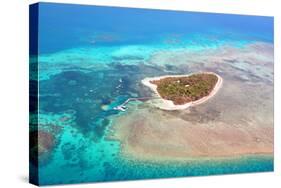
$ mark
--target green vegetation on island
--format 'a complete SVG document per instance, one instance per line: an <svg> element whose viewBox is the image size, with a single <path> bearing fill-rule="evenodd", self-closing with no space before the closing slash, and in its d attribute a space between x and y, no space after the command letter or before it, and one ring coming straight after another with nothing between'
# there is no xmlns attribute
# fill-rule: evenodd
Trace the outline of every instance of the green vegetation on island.
<svg viewBox="0 0 281 188"><path fill-rule="evenodd" d="M199 74L194 74L189 76L177 77L167 77L159 80L149 81L153 84L157 85L157 90L160 96L165 99L167 100L171 100L176 105L180 105L185 104L189 102L198 100L199 99L209 95L214 88L218 80L218 78L215 74L205 73L197 73Z"/></svg>

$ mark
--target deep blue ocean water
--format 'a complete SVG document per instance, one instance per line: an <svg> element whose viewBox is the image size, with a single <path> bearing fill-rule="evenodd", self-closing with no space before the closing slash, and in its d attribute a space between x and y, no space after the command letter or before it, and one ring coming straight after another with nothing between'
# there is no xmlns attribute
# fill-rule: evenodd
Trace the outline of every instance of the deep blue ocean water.
<svg viewBox="0 0 281 188"><path fill-rule="evenodd" d="M140 97L144 95L135 84L145 77L166 74L160 67L145 64L153 53L163 50L185 49L194 50L214 49L225 44L230 44L239 47L249 43L260 42L273 43L273 18L269 17L187 12L106 7L44 3L40 3L39 14L39 94L40 128L53 132L47 125L61 127L55 134L56 144L49 157L43 161L39 167L39 176L40 184L75 183L97 181L129 180L137 179L175 177L267 171L273 171L273 158L268 156L246 156L224 161L199 161L187 163L146 163L120 157L120 142L107 140L105 135L109 134L112 115L122 115L122 112L114 111L113 107L123 102L130 97ZM174 67L165 67L179 73L184 71ZM67 121L62 119L68 117Z"/></svg>
<svg viewBox="0 0 281 188"><path fill-rule="evenodd" d="M197 40L193 38L196 34L201 44L202 40L201 35L206 35L205 40L209 36L217 39L228 40L262 41L273 42L273 17L249 16L222 14L175 11L152 10L146 9L123 8L105 7L78 5L51 4L43 3L40 10L40 22L39 26L40 34L40 53L48 53L80 46L90 45L91 40L97 35L112 35L111 41L101 38L95 42L100 45L144 44L157 43L162 40L163 37L171 35L182 35L187 36L186 40Z"/></svg>

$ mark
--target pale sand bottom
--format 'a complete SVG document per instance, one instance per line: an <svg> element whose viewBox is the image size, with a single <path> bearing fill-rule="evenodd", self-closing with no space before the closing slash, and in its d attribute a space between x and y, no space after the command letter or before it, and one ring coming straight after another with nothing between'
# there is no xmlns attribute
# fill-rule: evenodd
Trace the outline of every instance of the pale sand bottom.
<svg viewBox="0 0 281 188"><path fill-rule="evenodd" d="M261 127L259 128L254 126L246 127L237 127L226 124L222 122L212 123L208 124L188 123L186 121L172 117L160 117L164 115L146 112L141 112L141 114L134 114L128 119L124 117L117 120L123 124L115 128L118 133L115 138L123 141L123 154L135 157L141 159L172 159L170 160L197 157L217 157L232 156L246 154L269 154L273 152L273 142L272 137L273 133L273 129L269 127ZM155 122L155 117L159 121Z"/></svg>
<svg viewBox="0 0 281 188"><path fill-rule="evenodd" d="M272 96L270 93L273 91L271 86L261 85L245 85L244 83L231 81L227 80L225 85L219 93L207 103L182 111L176 111L170 112L153 108L148 104L138 105L127 113L114 119L112 129L113 134L108 138L119 140L122 145L122 155L142 160L152 160L156 161L163 160L188 160L200 157L232 157L241 155L262 154L273 154L273 135ZM264 96L270 97L264 100ZM263 91L258 88L264 88Z"/></svg>

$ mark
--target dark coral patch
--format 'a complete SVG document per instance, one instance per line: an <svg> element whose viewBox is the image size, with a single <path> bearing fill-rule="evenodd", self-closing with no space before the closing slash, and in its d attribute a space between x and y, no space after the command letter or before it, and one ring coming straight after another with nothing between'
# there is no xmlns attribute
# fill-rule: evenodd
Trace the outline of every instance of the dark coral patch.
<svg viewBox="0 0 281 188"><path fill-rule="evenodd" d="M42 165L47 164L50 160L55 147L57 144L57 140L55 136L50 132L45 130L40 130L36 131L31 131L30 134L30 162L35 165L38 166L39 164Z"/></svg>

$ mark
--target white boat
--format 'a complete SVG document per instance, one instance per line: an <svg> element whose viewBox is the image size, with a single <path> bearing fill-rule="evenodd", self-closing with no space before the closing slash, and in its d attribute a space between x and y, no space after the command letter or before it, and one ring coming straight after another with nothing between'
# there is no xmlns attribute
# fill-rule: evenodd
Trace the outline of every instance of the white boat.
<svg viewBox="0 0 281 188"><path fill-rule="evenodd" d="M115 109L113 110L119 110L124 112L125 110L126 112L126 107L124 106L118 106L113 108Z"/></svg>

